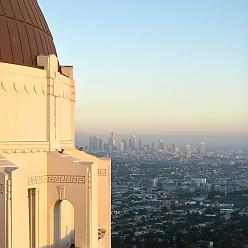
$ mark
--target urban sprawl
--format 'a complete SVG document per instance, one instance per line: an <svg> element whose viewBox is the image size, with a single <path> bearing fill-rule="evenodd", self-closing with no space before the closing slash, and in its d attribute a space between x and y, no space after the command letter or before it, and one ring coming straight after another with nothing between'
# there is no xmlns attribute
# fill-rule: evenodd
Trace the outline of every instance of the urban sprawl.
<svg viewBox="0 0 248 248"><path fill-rule="evenodd" d="M199 248L203 247L216 248L227 248L231 247L248 248L248 152L243 150L224 150L210 151L202 141L198 146L188 145L178 146L174 143L170 146L166 145L163 139L148 145L143 145L140 138L133 136L128 140L124 139L119 141L112 132L107 143L103 144L102 139L93 135L89 139L89 146L84 148L97 156L110 156L112 160L112 247L135 248L147 247L152 248Z"/></svg>

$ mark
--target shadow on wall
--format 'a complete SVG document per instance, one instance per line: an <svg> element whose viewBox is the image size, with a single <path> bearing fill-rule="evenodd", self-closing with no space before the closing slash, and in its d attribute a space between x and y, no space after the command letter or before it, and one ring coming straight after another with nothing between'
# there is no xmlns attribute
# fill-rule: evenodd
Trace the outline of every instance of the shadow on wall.
<svg viewBox="0 0 248 248"><path fill-rule="evenodd" d="M51 245L43 246L40 248L70 248L74 247L76 248L75 244L73 244L72 239L73 241L73 237L75 237L75 231L71 231L69 234L59 241L59 244L55 244Z"/></svg>
<svg viewBox="0 0 248 248"><path fill-rule="evenodd" d="M75 237L74 216L74 208L72 204L67 200L58 200L55 205L54 208L54 243L52 246L48 246L48 247L53 248L66 248L75 247Z"/></svg>

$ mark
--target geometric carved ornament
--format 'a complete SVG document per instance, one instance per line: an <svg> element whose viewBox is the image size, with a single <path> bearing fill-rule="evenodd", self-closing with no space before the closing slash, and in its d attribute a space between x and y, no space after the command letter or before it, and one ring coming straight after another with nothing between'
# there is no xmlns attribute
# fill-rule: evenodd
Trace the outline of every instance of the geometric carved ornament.
<svg viewBox="0 0 248 248"><path fill-rule="evenodd" d="M85 184L85 176L69 175L44 175L42 176L38 176L28 177L28 185L40 184L45 183L62 183L81 184Z"/></svg>

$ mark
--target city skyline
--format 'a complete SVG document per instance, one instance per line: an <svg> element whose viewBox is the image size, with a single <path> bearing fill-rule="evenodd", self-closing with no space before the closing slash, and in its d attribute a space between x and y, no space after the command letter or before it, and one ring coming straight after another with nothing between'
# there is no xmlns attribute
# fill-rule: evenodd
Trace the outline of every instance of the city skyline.
<svg viewBox="0 0 248 248"><path fill-rule="evenodd" d="M77 98L78 104L76 126L76 134L107 133L110 127L117 127L118 133L132 133L178 135L203 135L212 136L216 135L243 136L248 136L248 100L246 96L248 74L246 69L248 54L247 44L248 38L247 29L248 19L247 15L248 5L247 1L242 0L234 1L210 1L200 2L192 0L186 2L172 1L146 1L138 2L128 1L122 2L108 1L102 2L74 1L73 5L66 1L60 4L60 13L56 14L57 3L46 0L40 0L41 7L45 10L47 19L52 21L51 29L57 45L58 55L61 62L68 61L75 65L77 72L75 76L79 89ZM69 21L63 21L60 14L64 13Z"/></svg>
<svg viewBox="0 0 248 248"><path fill-rule="evenodd" d="M247 143L238 142L234 140L232 141L222 140L216 143L212 138L212 140L207 137L198 137L194 141L191 136L186 138L175 136L146 136L131 134L133 135L122 135L112 131L107 135L91 135L80 139L76 139L76 143L79 148L91 152L105 152L118 151L123 152L142 151L146 152L153 151L160 151L179 154L180 152L191 154L192 152L195 154L204 154L211 151L247 151L248 149Z"/></svg>
<svg viewBox="0 0 248 248"><path fill-rule="evenodd" d="M133 152L142 152L146 153L153 152L161 152L167 155L172 154L176 156L183 154L186 156L197 155L205 156L210 149L206 149L206 143L203 141L196 145L188 144L189 143L184 144L168 143L167 138L159 138L159 140L153 140L151 143L143 142L142 137L137 137L136 135L132 135L128 138L125 138L118 136L113 132L111 132L110 136L105 139L100 136L89 136L88 144L85 146L80 146L79 149L87 151L91 153L96 153L96 154L105 152L109 153L114 152L126 153Z"/></svg>
<svg viewBox="0 0 248 248"><path fill-rule="evenodd" d="M169 145L176 144L182 146L188 144L192 146L199 146L201 142L207 143L208 148L216 150L217 149L243 149L247 150L248 148L247 137L215 136L196 136L164 135L154 134L149 135L129 133L116 133L112 131L107 132L109 133L93 133L80 135L76 135L76 145L79 147L84 146L82 147L88 146L89 142L89 137L96 137L101 138L104 146L104 142L107 143L110 135L110 133L114 133L118 140L128 139L127 140L131 138L131 136L136 136L137 142L137 146L139 143L139 139L142 138L142 144L152 144L153 141L159 143L159 140L162 139Z"/></svg>

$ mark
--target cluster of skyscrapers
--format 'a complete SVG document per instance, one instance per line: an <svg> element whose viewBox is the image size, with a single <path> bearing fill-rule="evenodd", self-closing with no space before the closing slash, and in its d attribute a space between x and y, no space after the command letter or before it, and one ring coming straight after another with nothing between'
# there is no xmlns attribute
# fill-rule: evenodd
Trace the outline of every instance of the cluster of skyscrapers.
<svg viewBox="0 0 248 248"><path fill-rule="evenodd" d="M142 149L141 137L140 139L139 137L138 146L137 144L137 140L136 136L130 136L132 137L128 140L129 139L122 139L121 141L115 137L115 136L114 132L111 132L111 134L107 141L107 143L103 143L103 138L98 136L90 136L89 139L89 145L88 150L91 152L111 151L117 150L120 151L126 151L130 150L130 151L138 149Z"/></svg>
<svg viewBox="0 0 248 248"><path fill-rule="evenodd" d="M89 136L89 146L86 148L91 152L102 152L121 151L125 152L132 151L145 151L149 152L158 151L170 152L174 154L178 154L182 151L187 154L198 153L204 155L206 151L206 146L204 142L200 143L200 145L196 147L192 147L189 143L183 146L178 146L177 144L173 144L170 146L166 144L163 138L160 138L158 142L154 141L150 144L143 144L141 137L137 138L134 134L128 139L126 138L122 139L118 139L112 131L111 134L108 138L106 143L103 142L103 138L98 136Z"/></svg>

